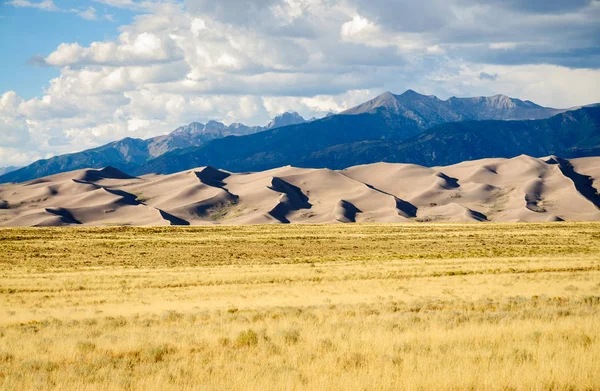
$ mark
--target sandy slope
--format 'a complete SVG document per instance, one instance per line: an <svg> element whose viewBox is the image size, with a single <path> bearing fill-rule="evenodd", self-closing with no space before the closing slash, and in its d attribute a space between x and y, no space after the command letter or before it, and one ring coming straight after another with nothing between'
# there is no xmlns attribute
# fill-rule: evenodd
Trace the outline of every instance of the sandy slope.
<svg viewBox="0 0 600 391"><path fill-rule="evenodd" d="M600 157L566 160L554 157L538 159L523 155L512 159L488 159L465 162L451 166L428 168L414 165L380 163L353 167L340 171L284 167L258 173L234 174L208 167L167 175L151 175L135 178L112 168L81 170L56 175L20 184L0 185L0 226L109 225L168 225L369 222L444 221L460 222L477 221L531 221L600 220L600 197L598 193L600 177Z"/></svg>

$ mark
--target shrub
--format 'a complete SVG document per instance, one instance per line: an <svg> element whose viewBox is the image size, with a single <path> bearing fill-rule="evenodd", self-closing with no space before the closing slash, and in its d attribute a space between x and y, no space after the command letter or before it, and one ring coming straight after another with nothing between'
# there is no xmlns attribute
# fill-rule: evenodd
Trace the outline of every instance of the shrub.
<svg viewBox="0 0 600 391"><path fill-rule="evenodd" d="M146 357L148 361L153 362L160 362L164 360L165 356L174 352L174 348L168 345L162 345L158 346L151 347L146 350Z"/></svg>
<svg viewBox="0 0 600 391"><path fill-rule="evenodd" d="M14 355L8 353L2 352L0 352L0 363L5 363L12 362L14 359Z"/></svg>
<svg viewBox="0 0 600 391"><path fill-rule="evenodd" d="M294 329L289 329L291 330L286 330L282 332L282 336L286 344L290 345L295 344L299 341L300 337L300 333L298 330Z"/></svg>
<svg viewBox="0 0 600 391"><path fill-rule="evenodd" d="M365 366L366 364L366 358L363 354L355 352L356 353L353 353L343 361L343 365L344 369L348 370L361 368Z"/></svg>
<svg viewBox="0 0 600 391"><path fill-rule="evenodd" d="M218 344L221 346L226 347L230 345L230 339L225 337L222 337L218 339Z"/></svg>
<svg viewBox="0 0 600 391"><path fill-rule="evenodd" d="M78 350L82 353L88 353L92 352L96 349L96 345L93 343L86 341L82 341L84 342L77 342L76 346Z"/></svg>
<svg viewBox="0 0 600 391"><path fill-rule="evenodd" d="M258 336L256 332L251 329L242 332L237 336L236 341L236 345L241 346L248 346L246 347L257 345L258 343Z"/></svg>

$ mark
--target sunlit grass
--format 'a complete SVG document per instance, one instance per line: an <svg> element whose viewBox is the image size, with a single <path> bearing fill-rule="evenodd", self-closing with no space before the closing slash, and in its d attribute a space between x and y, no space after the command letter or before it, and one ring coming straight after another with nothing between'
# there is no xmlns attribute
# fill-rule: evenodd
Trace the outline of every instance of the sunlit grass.
<svg viewBox="0 0 600 391"><path fill-rule="evenodd" d="M347 225L180 228L23 229L0 230L0 388L5 389L364 389L490 389L591 390L600 388L600 223L562 223L552 224Z"/></svg>

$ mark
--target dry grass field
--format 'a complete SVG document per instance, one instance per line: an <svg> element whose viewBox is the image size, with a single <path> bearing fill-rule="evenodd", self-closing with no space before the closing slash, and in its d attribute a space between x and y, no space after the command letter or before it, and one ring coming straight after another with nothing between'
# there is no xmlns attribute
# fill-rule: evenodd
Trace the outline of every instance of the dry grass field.
<svg viewBox="0 0 600 391"><path fill-rule="evenodd" d="M185 228L0 229L0 389L90 389L321 390L476 389L509 390L600 390L600 223L555 223L551 224L497 224L261 226Z"/></svg>

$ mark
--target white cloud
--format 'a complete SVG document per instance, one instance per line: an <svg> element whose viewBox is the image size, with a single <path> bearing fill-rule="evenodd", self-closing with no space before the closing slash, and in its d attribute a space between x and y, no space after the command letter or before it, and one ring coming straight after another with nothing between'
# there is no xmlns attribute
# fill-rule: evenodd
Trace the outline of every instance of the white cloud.
<svg viewBox="0 0 600 391"><path fill-rule="evenodd" d="M198 18L194 18L191 23L191 31L192 33L195 38L199 38L203 30L206 30L206 23L204 19Z"/></svg>
<svg viewBox="0 0 600 391"><path fill-rule="evenodd" d="M18 110L19 106L23 101L20 96L19 97L15 91L6 91L0 98L0 115L15 116L18 114Z"/></svg>
<svg viewBox="0 0 600 391"><path fill-rule="evenodd" d="M34 2L27 0L13 0L5 3L6 5L10 5L19 8L34 8L46 11L55 12L72 13L86 20L93 21L99 20L96 9L91 5L86 8L76 8L64 9L59 7L51 0L46 0L38 2ZM102 18L114 22L114 15L110 14L105 14Z"/></svg>
<svg viewBox="0 0 600 391"><path fill-rule="evenodd" d="M301 97L291 96L271 97L267 96L262 98L262 103L270 118L281 114L288 111L296 111L306 118L317 117L322 117L329 113L338 113L348 109L366 101L382 91L370 90L352 90L341 94L335 95L318 95L311 97Z"/></svg>
<svg viewBox="0 0 600 391"><path fill-rule="evenodd" d="M441 47L438 45L434 45L426 48L426 52L430 54L439 55L445 54L445 50Z"/></svg>
<svg viewBox="0 0 600 391"><path fill-rule="evenodd" d="M88 6L88 8L82 11L79 11L75 10L76 13L81 17L86 20L98 20L98 17L96 13L96 9L92 6Z"/></svg>
<svg viewBox="0 0 600 391"><path fill-rule="evenodd" d="M600 70L586 69L573 69L552 65L525 65L513 66L472 64L461 66L457 72L432 75L431 81L435 83L437 90L427 86L429 93L438 93L443 96L455 95L464 96L502 94L535 102L547 106L559 108L566 108L600 102L600 95L596 86L600 85ZM490 78L481 78L482 73L494 76Z"/></svg>
<svg viewBox="0 0 600 391"><path fill-rule="evenodd" d="M61 43L56 51L50 54L45 60L47 64L58 66L68 65L70 63L75 61L83 56L84 50L78 43Z"/></svg>
<svg viewBox="0 0 600 391"><path fill-rule="evenodd" d="M144 0L140 1L128 0L93 0L94 2L117 8L126 9L136 11L147 11L156 9L156 7L162 3L167 3L177 1L175 0Z"/></svg>
<svg viewBox="0 0 600 391"><path fill-rule="evenodd" d="M22 166L30 163L33 161L38 160L45 157L34 151L25 151L21 148L12 148L4 147L0 146L0 160L4 167L9 166Z"/></svg>
<svg viewBox="0 0 600 391"><path fill-rule="evenodd" d="M124 32L119 36L119 42L94 42L85 48L76 43L69 44L63 43L53 52L45 58L45 63L56 67L89 65L93 64L100 65L112 65L125 64L129 65L144 64L150 64L158 62L170 62L180 59L181 54L170 36L160 36L151 32L134 33Z"/></svg>
<svg viewBox="0 0 600 391"><path fill-rule="evenodd" d="M342 26L340 31L342 38L352 38L358 36L362 34L374 33L378 30L376 26L371 22L365 18L364 18L359 15L355 15L351 21L345 22Z"/></svg>
<svg viewBox="0 0 600 391"><path fill-rule="evenodd" d="M275 4L270 7L274 15L285 23L291 23L295 20L301 17L304 13L304 9L307 5L304 1L300 0L286 0L279 4Z"/></svg>
<svg viewBox="0 0 600 391"><path fill-rule="evenodd" d="M0 117L0 135L3 135L0 139L0 147L16 147L25 145L29 140L29 131L25 121L9 117Z"/></svg>
<svg viewBox="0 0 600 391"><path fill-rule="evenodd" d="M9 91L0 96L0 161L5 165L17 165L28 162L27 158L34 155L30 153L28 154L18 151L26 149L30 140L30 132L26 120L19 112L20 106L24 101L13 91Z"/></svg>
<svg viewBox="0 0 600 391"><path fill-rule="evenodd" d="M489 44L490 49L503 50L515 49L518 45L517 43L513 42L499 42L497 43L493 43Z"/></svg>
<svg viewBox="0 0 600 391"><path fill-rule="evenodd" d="M11 5L15 7L21 7L36 8L49 11L57 11L60 9L50 0L46 0L38 2L34 2L26 0L14 0L6 2L7 5Z"/></svg>

